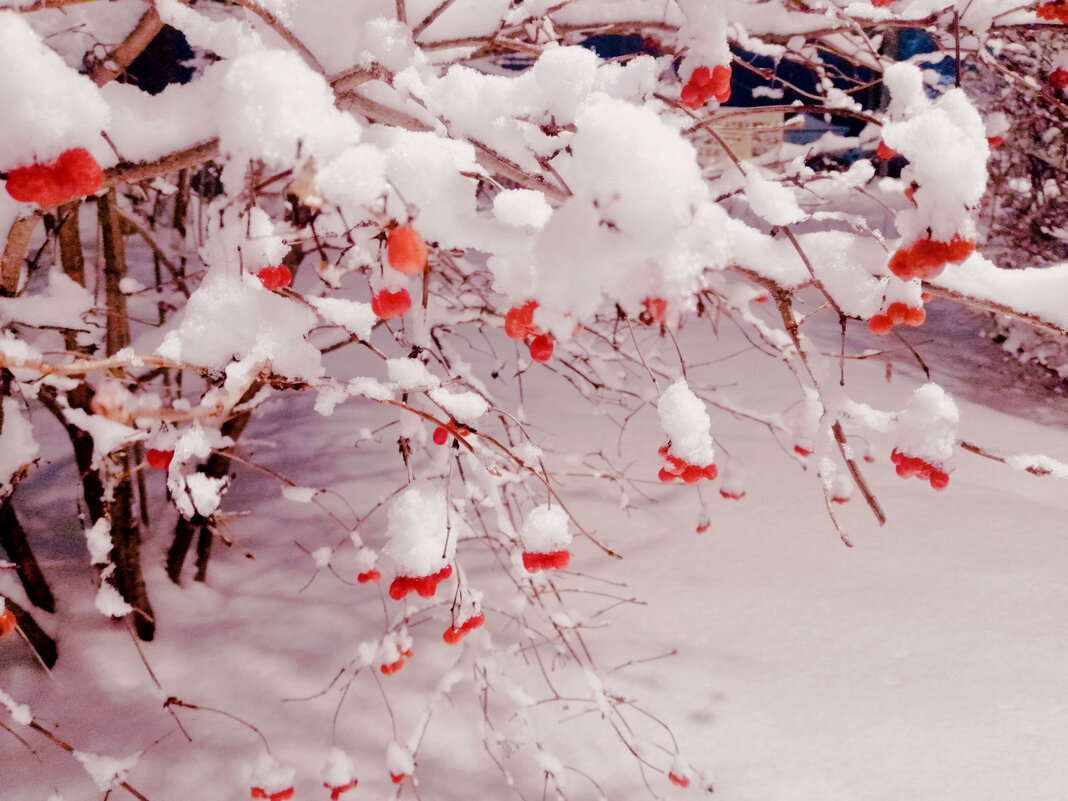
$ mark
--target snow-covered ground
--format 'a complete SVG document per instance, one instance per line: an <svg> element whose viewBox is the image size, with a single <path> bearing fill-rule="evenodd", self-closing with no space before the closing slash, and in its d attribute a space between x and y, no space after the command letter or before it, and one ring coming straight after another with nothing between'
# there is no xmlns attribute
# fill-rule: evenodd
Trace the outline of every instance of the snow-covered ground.
<svg viewBox="0 0 1068 801"><path fill-rule="evenodd" d="M672 737L694 773L685 791L653 769L643 772L652 798L698 795L709 780L718 798L740 801L1057 798L1068 784L1067 644L1061 629L1068 547L1062 524L1068 501L1060 479L1032 476L968 453L958 453L950 485L943 492L895 476L886 443L874 442L865 472L890 521L880 529L858 495L835 511L855 546L846 548L829 520L815 470L759 424L741 424L710 407L719 451L749 465L743 500L721 499L717 484L665 486L656 481L662 435L651 404L626 421L612 404L588 405L549 367L534 366L522 378L523 410L550 469L562 476L561 495L579 520L623 559L612 559L577 535L570 569L551 580L560 600L555 625L578 628L606 694L598 708L593 682L559 643L520 628L522 570L503 570L486 543L463 532L458 544L468 582L482 592L487 624L452 646L441 641L453 588L411 605L412 659L395 675L351 668L363 642L378 642L401 607L385 595L388 583L359 585L349 527L404 480L394 427L376 430L389 417L369 401L349 401L327 419L312 412L312 398L280 395L260 410L242 440L240 455L307 486L328 489L319 506L285 499L278 481L242 465L224 506L228 549L217 544L206 584L171 585L161 568L172 520L161 510L146 544L147 581L159 622L156 640L136 647L126 625L98 614L82 533L76 529L73 472L57 429L47 462L19 491L19 508L59 597L59 611L44 624L57 635L61 660L48 676L13 637L0 642L0 687L58 736L81 751L123 759L143 751L126 778L150 800L247 798L266 745L243 721L261 731L278 763L296 768L296 799L328 798L321 770L335 744L352 757L360 784L341 799L395 797L434 799L509 798L511 780L526 799L541 797L546 770L569 799L642 798L643 773L613 725L660 771L673 765ZM1005 359L994 345L975 336L980 320L947 304L934 303L926 327L906 333L961 408L960 438L997 453L1041 453L1068 460L1067 411L1061 388ZM753 352L730 324L714 340L704 322L682 332L690 383L751 409L778 410L790 375L773 359ZM104 796L75 758L7 718L0 736L0 798L16 801L100 799ZM913 357L904 351L846 364L847 379L859 397L880 408L898 408L923 378ZM421 733L414 778L393 785L385 746ZM506 396L518 390L515 378L487 358L474 372ZM420 470L447 469L449 450L428 443L414 455ZM670 356L674 347L647 327L638 333L644 354ZM359 526L366 544L380 545L387 515L380 509ZM485 736L516 756L497 768L480 743ZM317 570L313 551L337 546L329 568ZM855 349L885 344L855 326ZM4 572L0 589L19 599L15 576ZM151 491L162 493L161 473L147 475ZM201 710L163 705L172 696Z"/></svg>

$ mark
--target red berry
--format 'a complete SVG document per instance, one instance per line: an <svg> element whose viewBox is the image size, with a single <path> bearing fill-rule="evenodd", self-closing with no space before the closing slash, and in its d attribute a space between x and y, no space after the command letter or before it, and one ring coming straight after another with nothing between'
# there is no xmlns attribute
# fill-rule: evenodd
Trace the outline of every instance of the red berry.
<svg viewBox="0 0 1068 801"><path fill-rule="evenodd" d="M833 503L843 504L849 501L848 497L839 496L835 496L830 499Z"/></svg>
<svg viewBox="0 0 1068 801"><path fill-rule="evenodd" d="M174 450L165 450L149 449L146 453L146 462L150 468L160 470L167 470L173 458L174 454Z"/></svg>
<svg viewBox="0 0 1068 801"><path fill-rule="evenodd" d="M485 624L485 613L479 612L466 620L460 627L462 631L467 632L479 628Z"/></svg>
<svg viewBox="0 0 1068 801"><path fill-rule="evenodd" d="M904 194L907 199L915 203L915 193L919 187L914 184L904 190Z"/></svg>
<svg viewBox="0 0 1068 801"><path fill-rule="evenodd" d="M975 249L975 243L956 236L947 244L947 260L951 262L960 262L967 258Z"/></svg>
<svg viewBox="0 0 1068 801"><path fill-rule="evenodd" d="M800 445L794 445L794 451L803 457L807 457L812 454L812 450L809 449Z"/></svg>
<svg viewBox="0 0 1068 801"><path fill-rule="evenodd" d="M939 491L944 489L948 486L949 480L948 474L940 470L936 469L931 472L929 479L930 486L934 489Z"/></svg>
<svg viewBox="0 0 1068 801"><path fill-rule="evenodd" d="M731 92L730 82L732 75L731 67L727 65L718 65L713 69L711 86L712 92L720 103L725 103L730 98Z"/></svg>
<svg viewBox="0 0 1068 801"><path fill-rule="evenodd" d="M385 320L403 316L411 308L411 299L407 289L392 291L384 289L372 297L371 303L372 311L381 319Z"/></svg>
<svg viewBox="0 0 1068 801"><path fill-rule="evenodd" d="M1068 87L1068 71L1061 67L1057 67L1048 77L1048 82L1053 89L1059 91Z"/></svg>
<svg viewBox="0 0 1068 801"><path fill-rule="evenodd" d="M365 584L363 583L379 582L381 578L380 572L376 569L373 569L369 571L361 573L357 576L358 583Z"/></svg>
<svg viewBox="0 0 1068 801"><path fill-rule="evenodd" d="M54 167L55 180L58 186L62 187L66 195L65 200L74 197L89 195L99 190L103 181L103 173L99 165L88 151L82 147L63 152L57 160Z"/></svg>
<svg viewBox="0 0 1068 801"><path fill-rule="evenodd" d="M917 327L923 324L926 318L926 311L921 307L914 308L908 308L904 320L905 324L910 327Z"/></svg>
<svg viewBox="0 0 1068 801"><path fill-rule="evenodd" d="M10 635L15 629L17 625L17 619L13 612L9 609L5 609L0 615L0 638Z"/></svg>
<svg viewBox="0 0 1068 801"><path fill-rule="evenodd" d="M554 347L554 341L551 334L542 334L535 337L531 342L529 349L531 359L536 362L541 363L545 363L551 358Z"/></svg>
<svg viewBox="0 0 1068 801"><path fill-rule="evenodd" d="M660 468L658 475L659 480L664 483L670 483L674 481L678 476L665 468Z"/></svg>
<svg viewBox="0 0 1068 801"><path fill-rule="evenodd" d="M710 522L705 521L700 523L696 527L696 533L700 534L708 530L710 526Z"/></svg>
<svg viewBox="0 0 1068 801"><path fill-rule="evenodd" d="M894 275L903 280L908 280L915 277L915 271L911 259L911 250L907 248L896 250L892 256L887 267Z"/></svg>
<svg viewBox="0 0 1068 801"><path fill-rule="evenodd" d="M712 82L712 73L709 67L705 66L699 66L692 72L689 83L699 88L704 88Z"/></svg>
<svg viewBox="0 0 1068 801"><path fill-rule="evenodd" d="M666 311L667 305L665 300L660 298L647 298L642 301L645 308L644 316L651 323L664 323L666 318Z"/></svg>
<svg viewBox="0 0 1068 801"><path fill-rule="evenodd" d="M705 478L709 480L715 480L718 476L718 467L714 464L709 464L704 467Z"/></svg>
<svg viewBox="0 0 1068 801"><path fill-rule="evenodd" d="M41 202L41 198L49 192L54 182L52 171L43 165L34 164L29 166L16 168L9 171L6 186L7 193L18 202Z"/></svg>
<svg viewBox="0 0 1068 801"><path fill-rule="evenodd" d="M425 244L412 227L402 226L394 229L389 235L386 248L389 265L397 271L407 275L414 275L423 272L427 265L427 249Z"/></svg>
<svg viewBox="0 0 1068 801"><path fill-rule="evenodd" d="M1001 147L1004 143L1003 137L999 136L987 137L988 145L991 149Z"/></svg>
<svg viewBox="0 0 1068 801"><path fill-rule="evenodd" d="M561 550L548 553L532 552L523 552L522 557L524 568L531 573L549 569L565 569L570 563L570 553L566 550Z"/></svg>
<svg viewBox="0 0 1068 801"><path fill-rule="evenodd" d="M668 776L669 780L674 784L682 788L687 788L691 781L685 777L679 776L674 773L669 773Z"/></svg>
<svg viewBox="0 0 1068 801"><path fill-rule="evenodd" d="M405 779L405 774L396 774L390 773L390 778L391 776L392 783L400 785Z"/></svg>
<svg viewBox="0 0 1068 801"><path fill-rule="evenodd" d="M433 442L438 445L444 445L448 438L448 431L443 427L438 426L434 431L432 437Z"/></svg>
<svg viewBox="0 0 1068 801"><path fill-rule="evenodd" d="M537 300L530 300L520 306L511 308L505 317L505 332L511 339L522 339L540 333L540 329L533 325L533 315L538 306Z"/></svg>
<svg viewBox="0 0 1068 801"><path fill-rule="evenodd" d="M755 297L755 302L758 303L765 303L769 301L771 299L767 296L760 296L756 298Z"/></svg>
<svg viewBox="0 0 1068 801"><path fill-rule="evenodd" d="M357 779L354 779L346 785L334 786L324 782L324 787L330 791L330 801L339 801L341 795L349 790L356 788L358 783Z"/></svg>
<svg viewBox="0 0 1068 801"><path fill-rule="evenodd" d="M721 489L720 492L721 496L726 499L731 499L738 500L744 497L745 494L744 491L740 492L734 492L726 491Z"/></svg>
<svg viewBox="0 0 1068 801"><path fill-rule="evenodd" d="M892 325L899 325L904 323L908 312L908 308L906 304L899 302L894 302L889 305L886 312L886 316Z"/></svg>
<svg viewBox="0 0 1068 801"><path fill-rule="evenodd" d="M271 291L289 286L292 281L292 274L289 268L283 265L265 267L257 273L257 276L265 288Z"/></svg>
<svg viewBox="0 0 1068 801"><path fill-rule="evenodd" d="M682 474L682 478L685 483L691 484L696 483L706 477L704 468L693 465L687 465Z"/></svg>
<svg viewBox="0 0 1068 801"><path fill-rule="evenodd" d="M885 144L885 142L880 141L876 153L877 158L887 161L898 155L897 152Z"/></svg>
<svg viewBox="0 0 1068 801"><path fill-rule="evenodd" d="M698 108L703 104L700 89L691 83L687 83L681 90L680 97L682 104L692 109Z"/></svg>
<svg viewBox="0 0 1068 801"><path fill-rule="evenodd" d="M463 633L461 629L454 627L449 627L443 634L443 640L448 644L458 644L461 640L463 636Z"/></svg>

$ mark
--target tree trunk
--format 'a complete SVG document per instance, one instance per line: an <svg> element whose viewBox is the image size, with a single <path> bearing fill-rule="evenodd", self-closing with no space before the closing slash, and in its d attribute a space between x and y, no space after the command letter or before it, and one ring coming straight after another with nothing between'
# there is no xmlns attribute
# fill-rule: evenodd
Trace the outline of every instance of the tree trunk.
<svg viewBox="0 0 1068 801"><path fill-rule="evenodd" d="M16 564L16 571L30 601L38 607L50 613L55 612L55 604L53 595L30 547L27 536L16 515L9 496L0 501L0 543L11 561Z"/></svg>

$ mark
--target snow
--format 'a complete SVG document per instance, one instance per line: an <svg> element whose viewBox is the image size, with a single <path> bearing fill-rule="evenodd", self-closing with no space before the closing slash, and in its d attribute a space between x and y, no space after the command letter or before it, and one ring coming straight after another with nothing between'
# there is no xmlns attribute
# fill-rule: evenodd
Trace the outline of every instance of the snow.
<svg viewBox="0 0 1068 801"><path fill-rule="evenodd" d="M13 721L21 725L29 725L33 718L28 706L16 703L12 697L2 690L0 690L0 704L7 708L11 715Z"/></svg>
<svg viewBox="0 0 1068 801"><path fill-rule="evenodd" d="M0 71L4 76L0 91L0 106L5 110L0 125L0 170L4 171L36 162L52 162L65 150L82 146L92 151L103 150L99 135L108 123L109 109L90 79L69 69L60 57L43 43L28 21L16 11L0 10Z"/></svg>
<svg viewBox="0 0 1068 801"><path fill-rule="evenodd" d="M450 535L446 499L442 491L413 484L393 500L388 509L388 539L383 553L395 563L398 575L409 576L429 576L444 568L451 560L456 548L456 535Z"/></svg>
<svg viewBox="0 0 1068 801"><path fill-rule="evenodd" d="M141 756L140 752L125 758L108 757L74 750L73 755L83 766L99 790L106 791L125 780L128 774L137 764Z"/></svg>
<svg viewBox="0 0 1068 801"><path fill-rule="evenodd" d="M356 778L355 766L351 757L338 747L332 747L329 752L322 771L324 783L334 787L346 786Z"/></svg>
<svg viewBox="0 0 1068 801"><path fill-rule="evenodd" d="M97 610L102 614L109 617L120 618L134 611L132 606L127 603L116 588L106 581L102 581L95 598L94 604Z"/></svg>
<svg viewBox="0 0 1068 801"><path fill-rule="evenodd" d="M93 297L81 286L56 268L48 271L48 283L43 291L14 298L0 298L0 319L19 322L27 325L42 327L48 326L69 327L76 321L82 321L94 305Z"/></svg>
<svg viewBox="0 0 1068 801"><path fill-rule="evenodd" d="M64 410L66 421L93 436L93 448L92 467L99 467L110 454L133 443L147 438L147 433L118 421L96 414L90 414L81 409L69 408Z"/></svg>
<svg viewBox="0 0 1068 801"><path fill-rule="evenodd" d="M101 517L90 528L85 531L85 536L89 552L90 562L94 565L110 563L110 555L113 545L111 534L111 521L105 517Z"/></svg>
<svg viewBox="0 0 1068 801"><path fill-rule="evenodd" d="M282 495L288 500L298 503L309 503L314 497L317 494L318 490L312 487L290 486L287 485L282 488Z"/></svg>
<svg viewBox="0 0 1068 801"><path fill-rule="evenodd" d="M690 389L685 379L679 378L661 394L657 406L657 410L661 427L670 441L669 453L693 465L706 466L714 462L715 453L710 432L711 421L704 404Z"/></svg>
<svg viewBox="0 0 1068 801"><path fill-rule="evenodd" d="M413 358L388 359L386 363L388 377L390 381L396 383L400 388L408 390L433 388L438 386L440 382L438 378L431 373L423 362Z"/></svg>
<svg viewBox="0 0 1068 801"><path fill-rule="evenodd" d="M308 298L311 304L325 321L342 327L359 337L365 339L369 338L373 327L377 319L369 304L352 301L341 298Z"/></svg>
<svg viewBox="0 0 1068 801"><path fill-rule="evenodd" d="M789 225L800 222L807 217L790 189L761 175L759 168L749 165L744 166L746 178L745 195L754 213L772 225Z"/></svg>
<svg viewBox="0 0 1068 801"><path fill-rule="evenodd" d="M480 395L472 391L458 392L453 392L439 386L428 393L430 398L439 405L454 419L460 422L473 424L489 410L489 403Z"/></svg>
<svg viewBox="0 0 1068 801"><path fill-rule="evenodd" d="M569 528L569 520L566 512L558 506L539 505L528 513L519 532L519 537L525 552L548 553L567 549L572 538Z"/></svg>
<svg viewBox="0 0 1068 801"><path fill-rule="evenodd" d="M3 398L0 407L0 461L0 497L6 497L12 491L17 480L22 474L38 458L39 448L33 436L32 427L23 413L20 402L13 398Z"/></svg>
<svg viewBox="0 0 1068 801"><path fill-rule="evenodd" d="M261 754L252 769L249 781L253 787L258 787L270 794L284 791L294 786L294 780L296 773L296 768L283 764L268 754Z"/></svg>

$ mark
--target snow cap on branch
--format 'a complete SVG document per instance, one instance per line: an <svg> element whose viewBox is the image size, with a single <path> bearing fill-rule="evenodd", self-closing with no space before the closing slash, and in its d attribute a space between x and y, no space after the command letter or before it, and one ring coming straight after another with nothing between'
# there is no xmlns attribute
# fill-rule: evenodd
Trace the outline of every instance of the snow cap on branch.
<svg viewBox="0 0 1068 801"><path fill-rule="evenodd" d="M661 426L671 442L669 453L691 464L704 466L714 463L715 452L710 432L711 422L704 403L690 389L684 378L680 378L661 394L657 407Z"/></svg>
<svg viewBox="0 0 1068 801"><path fill-rule="evenodd" d="M448 533L447 503L444 493L425 485L413 484L393 501L388 509L387 542L382 552L396 563L397 574L407 576L426 576L434 574L449 564L455 551L455 538Z"/></svg>

